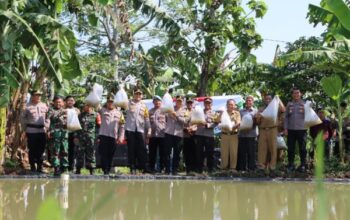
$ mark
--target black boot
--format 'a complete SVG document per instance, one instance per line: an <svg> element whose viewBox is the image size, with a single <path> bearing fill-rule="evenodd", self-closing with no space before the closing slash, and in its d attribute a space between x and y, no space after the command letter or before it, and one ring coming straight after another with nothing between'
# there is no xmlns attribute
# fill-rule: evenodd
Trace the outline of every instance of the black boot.
<svg viewBox="0 0 350 220"><path fill-rule="evenodd" d="M42 161L41 163L37 163L37 172L39 173L43 173L42 165Z"/></svg>
<svg viewBox="0 0 350 220"><path fill-rule="evenodd" d="M61 173L68 173L68 167L61 167L60 171L61 169Z"/></svg>
<svg viewBox="0 0 350 220"><path fill-rule="evenodd" d="M35 163L31 163L30 166L31 173L32 172L36 172L36 170Z"/></svg>
<svg viewBox="0 0 350 220"><path fill-rule="evenodd" d="M90 174L90 175L94 175L94 168L89 168Z"/></svg>
<svg viewBox="0 0 350 220"><path fill-rule="evenodd" d="M81 169L82 168L78 167L76 169L75 175L76 174L80 175L81 173Z"/></svg>
<svg viewBox="0 0 350 220"><path fill-rule="evenodd" d="M130 167L129 165L130 173L131 175L135 175L137 173L136 170L136 166L132 165Z"/></svg>
<svg viewBox="0 0 350 220"><path fill-rule="evenodd" d="M54 176L59 176L61 173L59 167L54 167Z"/></svg>

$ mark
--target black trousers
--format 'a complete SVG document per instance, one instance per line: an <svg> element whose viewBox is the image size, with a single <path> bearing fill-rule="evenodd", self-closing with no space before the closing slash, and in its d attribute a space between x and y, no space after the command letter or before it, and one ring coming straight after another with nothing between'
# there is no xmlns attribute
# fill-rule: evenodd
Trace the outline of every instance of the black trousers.
<svg viewBox="0 0 350 220"><path fill-rule="evenodd" d="M304 166L306 165L306 156L307 154L306 147L307 131L305 130L288 130L287 147L288 145L288 160L289 166L294 166L295 152L296 142L298 142L301 165Z"/></svg>
<svg viewBox="0 0 350 220"><path fill-rule="evenodd" d="M69 133L68 138L68 164L69 164L68 168L71 172L74 168L75 162L75 150L74 137L74 133Z"/></svg>
<svg viewBox="0 0 350 220"><path fill-rule="evenodd" d="M255 170L256 166L256 138L254 137L239 137L238 147L237 166L237 170Z"/></svg>
<svg viewBox="0 0 350 220"><path fill-rule="evenodd" d="M196 171L196 150L195 137L193 136L189 137L187 137L183 138L183 154L186 168L186 172Z"/></svg>
<svg viewBox="0 0 350 220"><path fill-rule="evenodd" d="M180 137L168 134L165 134L165 140L167 152L167 161L166 172L168 173L172 172L174 173L178 172L178 170L180 159L181 147L182 137ZM173 155L172 160L170 160L171 156L171 152L173 149Z"/></svg>
<svg viewBox="0 0 350 220"><path fill-rule="evenodd" d="M149 166L151 170L155 170L156 169L157 153L158 151L159 153L159 170L161 171L166 167L167 159L167 152L165 146L165 138L163 137L151 137L149 141Z"/></svg>
<svg viewBox="0 0 350 220"><path fill-rule="evenodd" d="M101 166L104 173L109 173L112 166L113 157L116 149L116 139L111 137L100 135L99 138L100 141L99 146L99 151L101 159Z"/></svg>
<svg viewBox="0 0 350 220"><path fill-rule="evenodd" d="M43 162L43 154L45 150L46 142L46 134L44 133L27 133L27 143L29 151L29 162L32 170L36 169L35 168L35 162L37 165L37 170L40 170Z"/></svg>
<svg viewBox="0 0 350 220"><path fill-rule="evenodd" d="M205 157L207 161L207 167L209 172L213 171L214 165L214 152L215 142L214 137L200 136L196 136L196 140L195 155L196 167L196 171L200 173L203 172L204 160Z"/></svg>
<svg viewBox="0 0 350 220"><path fill-rule="evenodd" d="M147 157L147 153L144 135L143 133L137 132L126 131L126 132L128 151L129 168L134 169L138 168L142 170L146 170Z"/></svg>
<svg viewBox="0 0 350 220"><path fill-rule="evenodd" d="M328 140L325 140L324 143L324 157L325 159L329 159L330 155L330 145ZM313 160L315 156L316 146L317 145L313 144L312 143L311 148L309 152L309 156L311 160L312 159ZM314 142L315 140L316 139L311 140Z"/></svg>

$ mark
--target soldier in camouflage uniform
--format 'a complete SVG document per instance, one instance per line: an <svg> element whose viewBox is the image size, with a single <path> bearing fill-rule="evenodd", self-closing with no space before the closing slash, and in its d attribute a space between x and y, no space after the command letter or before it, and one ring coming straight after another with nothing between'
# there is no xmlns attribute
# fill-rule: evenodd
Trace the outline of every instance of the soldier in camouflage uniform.
<svg viewBox="0 0 350 220"><path fill-rule="evenodd" d="M51 139L52 143L50 151L51 151L52 163L54 170L54 175L59 175L61 171L66 173L68 166L68 133L66 129L67 125L67 112L64 108L64 103L63 98L59 96L55 96L53 101L54 103L53 107L49 110L48 114L50 121L50 125L49 129L48 134L49 139Z"/></svg>
<svg viewBox="0 0 350 220"><path fill-rule="evenodd" d="M75 136L76 150L76 174L80 174L81 169L83 166L85 160L85 166L89 171L92 176L95 166L95 149L94 145L96 136L96 128L101 124L100 115L96 112L95 112L92 106L88 104L84 104L83 112L79 115L79 119L82 129L77 132Z"/></svg>

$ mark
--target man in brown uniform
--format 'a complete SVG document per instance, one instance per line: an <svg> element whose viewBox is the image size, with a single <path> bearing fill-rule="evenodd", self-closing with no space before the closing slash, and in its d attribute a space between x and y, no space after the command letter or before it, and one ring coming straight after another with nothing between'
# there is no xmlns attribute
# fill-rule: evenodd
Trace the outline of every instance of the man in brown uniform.
<svg viewBox="0 0 350 220"><path fill-rule="evenodd" d="M28 103L22 116L23 118L22 122L23 122L24 129L26 132L27 140L27 144L29 151L29 160L31 171L35 171L42 172L43 154L45 149L46 143L46 133L48 130L50 121L47 114L48 110L47 105L41 102L41 97L42 93L38 90L34 90L31 94L31 99L30 103Z"/></svg>
<svg viewBox="0 0 350 220"><path fill-rule="evenodd" d="M227 113L228 113L230 117L232 122L234 122L234 125L231 130L222 129L221 138L221 167L222 169L226 169L228 168L234 172L236 171L237 161L238 139L238 130L241 121L240 112L237 110L235 101L233 99L229 99L226 104L227 108Z"/></svg>
<svg viewBox="0 0 350 220"><path fill-rule="evenodd" d="M101 125L99 131L99 138L98 136L99 144L99 152L101 156L101 161L102 169L105 175L109 174L112 164L113 157L115 152L116 144L122 143L124 139L124 122L125 124L124 118L122 112L115 108L113 104L114 99L110 95L107 99L106 107L103 107L100 111L101 121Z"/></svg>
<svg viewBox="0 0 350 220"><path fill-rule="evenodd" d="M150 172L147 168L147 152L145 140L145 135L147 139L151 136L151 132L148 109L146 105L142 100L143 92L138 88L134 90L134 95L133 99L129 101L129 106L126 115L126 133L128 149L128 155L130 170L133 175L136 171L136 160L139 167L143 172Z"/></svg>
<svg viewBox="0 0 350 220"><path fill-rule="evenodd" d="M258 163L259 169L263 169L268 168L273 172L276 168L277 154L277 146L278 124L278 117L276 123L272 120L265 119L261 114L266 108L272 100L272 96L269 94L264 95L264 106L260 108L256 118L259 129L258 152ZM279 113L285 112L285 108L282 102L280 102L279 109Z"/></svg>
<svg viewBox="0 0 350 220"><path fill-rule="evenodd" d="M162 113L161 108L161 98L158 96L154 96L153 99L154 108L153 108L149 111L151 130L151 136L149 142L149 166L151 170L149 171L154 172L156 163L157 155L157 151L159 152L160 164L159 169L161 173L162 169L166 167L166 150L164 142L166 118L165 113Z"/></svg>
<svg viewBox="0 0 350 220"><path fill-rule="evenodd" d="M251 117L252 122L253 120L253 125L251 129L245 130L240 130L238 135L239 139L238 149L238 153L237 170L246 171L244 170L254 171L256 167L256 138L257 136L255 116L256 117L257 110L254 106L254 98L251 96L247 96L245 103L245 107L244 108L240 110L241 118L246 117Z"/></svg>
<svg viewBox="0 0 350 220"><path fill-rule="evenodd" d="M170 170L175 176L177 173L180 159L181 145L182 140L183 136L183 130L186 118L185 117L186 112L182 105L183 101L183 96L176 96L176 104L174 109L175 111L167 114L166 119L165 137L167 152L167 162L166 173L170 174ZM172 149L173 151L172 167L170 167L170 158Z"/></svg>
<svg viewBox="0 0 350 220"><path fill-rule="evenodd" d="M214 167L214 149L215 145L214 136L214 129L217 125L216 120L216 113L212 109L212 100L209 96L204 99L204 111L206 123L203 125L199 125L196 134L196 139L197 141L195 149L195 155L196 171L202 174L204 163L204 158L206 158L208 171L209 173L213 171Z"/></svg>

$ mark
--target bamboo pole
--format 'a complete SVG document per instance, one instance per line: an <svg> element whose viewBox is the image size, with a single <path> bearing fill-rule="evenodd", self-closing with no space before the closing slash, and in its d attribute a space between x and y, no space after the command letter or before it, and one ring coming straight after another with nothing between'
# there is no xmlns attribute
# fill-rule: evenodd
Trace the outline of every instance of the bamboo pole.
<svg viewBox="0 0 350 220"><path fill-rule="evenodd" d="M2 166L4 161L4 151L6 135L6 108L0 108L0 166Z"/></svg>

